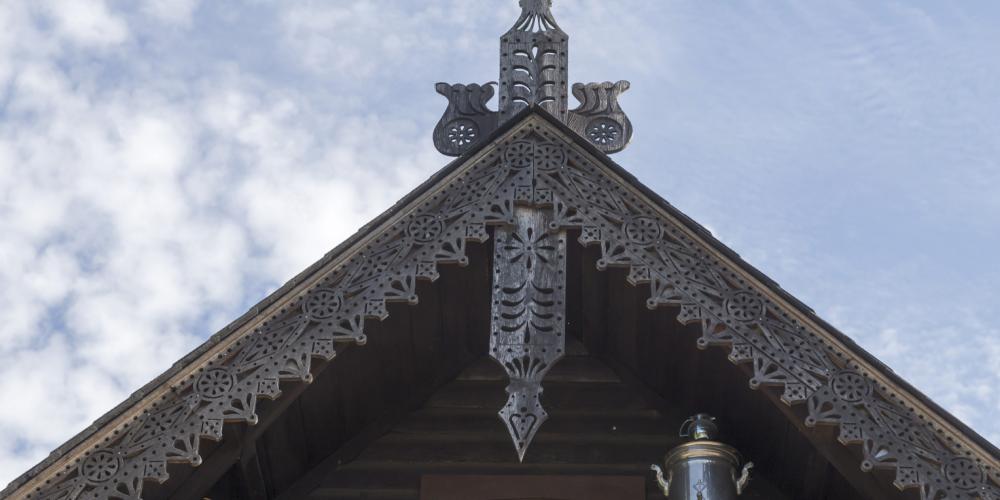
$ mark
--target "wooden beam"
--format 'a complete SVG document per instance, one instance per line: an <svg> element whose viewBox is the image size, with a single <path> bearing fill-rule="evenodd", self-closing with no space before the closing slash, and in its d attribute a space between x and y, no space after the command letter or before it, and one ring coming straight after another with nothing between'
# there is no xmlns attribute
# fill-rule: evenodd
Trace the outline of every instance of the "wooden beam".
<svg viewBox="0 0 1000 500"><path fill-rule="evenodd" d="M262 469L259 456L257 452L256 441L252 441L244 447L237 465L237 474L239 486L240 500L268 500L269 498L267 486Z"/></svg>
<svg viewBox="0 0 1000 500"><path fill-rule="evenodd" d="M796 409L785 404L773 390L764 387L757 390L763 395L781 411L793 425L841 475L869 500L879 500L897 498L909 498L905 494L889 484L882 481L872 473L863 472L860 468L861 459L850 449L837 441L833 426L819 426L815 428L810 428L804 425L804 416L799 414ZM749 376L753 375L751 366L747 364L739 364L739 368Z"/></svg>
<svg viewBox="0 0 1000 500"><path fill-rule="evenodd" d="M371 443L391 430L402 418L406 414L396 414L380 418L366 427L337 450L309 471L293 485L276 498L280 500L288 500L304 498L314 491L327 476L341 465L353 461Z"/></svg>
<svg viewBox="0 0 1000 500"><path fill-rule="evenodd" d="M202 500L206 492L227 473L232 466L240 465L242 471L243 450L248 449L255 450L255 442L309 386L309 383L283 383L281 396L260 410L258 425L250 426L243 425L230 431L229 426L221 444L171 496L172 499L183 500ZM328 363L315 359L311 370L314 376L324 369ZM345 344L338 346L338 356L353 344ZM257 453L253 451L252 457L255 462Z"/></svg>

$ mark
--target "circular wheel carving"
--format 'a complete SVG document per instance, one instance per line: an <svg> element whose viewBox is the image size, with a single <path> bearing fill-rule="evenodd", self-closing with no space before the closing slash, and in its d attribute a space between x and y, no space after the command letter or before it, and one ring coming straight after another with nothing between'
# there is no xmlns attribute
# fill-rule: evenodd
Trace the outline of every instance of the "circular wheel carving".
<svg viewBox="0 0 1000 500"><path fill-rule="evenodd" d="M831 387L834 392L839 398L848 402L855 403L861 401L869 396L872 390L871 384L867 378L857 372L847 371L843 371L836 374L831 381Z"/></svg>
<svg viewBox="0 0 1000 500"><path fill-rule="evenodd" d="M211 399L219 398L229 392L232 388L234 384L233 376L227 370L220 368L214 368L207 371L200 376L195 385L195 389L201 396Z"/></svg>
<svg viewBox="0 0 1000 500"><path fill-rule="evenodd" d="M739 291L726 298L724 304L726 311L730 316L739 321L746 322L755 321L760 319L764 316L765 306L762 300L753 293L744 291Z"/></svg>
<svg viewBox="0 0 1000 500"><path fill-rule="evenodd" d="M961 489L972 489L978 486L983 480L983 472L979 466L971 459L963 457L958 457L948 462L944 467L945 476L957 487Z"/></svg>
<svg viewBox="0 0 1000 500"><path fill-rule="evenodd" d="M479 132L478 127L474 121L467 119L457 119L450 122L446 125L447 134L446 136L449 143L460 148L462 148L474 142L478 138Z"/></svg>
<svg viewBox="0 0 1000 500"><path fill-rule="evenodd" d="M324 289L318 289L309 295L305 301L304 306L305 312L313 319L325 319L333 316L340 310L342 303L340 295L332 290Z"/></svg>
<svg viewBox="0 0 1000 500"><path fill-rule="evenodd" d="M620 124L611 119L602 117L594 120L587 125L586 132L587 136L593 143L601 146L605 146L617 142L622 133L622 128Z"/></svg>
<svg viewBox="0 0 1000 500"><path fill-rule="evenodd" d="M519 141L509 145L504 152L504 159L508 166L515 169L521 169L531 167L534 154L534 148L532 143L524 141Z"/></svg>
<svg viewBox="0 0 1000 500"><path fill-rule="evenodd" d="M648 245L653 243L659 239L662 234L662 228L659 222L655 218L649 217L637 217L626 224L624 230L628 239L633 243L640 245Z"/></svg>
<svg viewBox="0 0 1000 500"><path fill-rule="evenodd" d="M436 240L444 230L444 226L441 220L431 215L417 215L408 225L406 231L407 235L420 243L427 243Z"/></svg>
<svg viewBox="0 0 1000 500"><path fill-rule="evenodd" d="M80 466L80 474L87 480L93 483L100 483L108 480L115 476L121 465L120 459L113 452L106 450L98 450L86 458Z"/></svg>
<svg viewBox="0 0 1000 500"><path fill-rule="evenodd" d="M565 166L567 160L565 151L561 146L554 144L541 144L535 150L534 158L536 169L543 171L555 171Z"/></svg>

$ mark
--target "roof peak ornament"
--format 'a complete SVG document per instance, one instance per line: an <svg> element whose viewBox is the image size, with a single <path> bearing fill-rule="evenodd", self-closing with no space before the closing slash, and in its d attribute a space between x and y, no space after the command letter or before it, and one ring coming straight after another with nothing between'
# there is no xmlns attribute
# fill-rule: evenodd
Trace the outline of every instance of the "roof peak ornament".
<svg viewBox="0 0 1000 500"><path fill-rule="evenodd" d="M561 31L551 12L552 0L520 0L519 4L522 8L522 12L518 20L516 21L512 30L533 32L553 30Z"/></svg>
<svg viewBox="0 0 1000 500"><path fill-rule="evenodd" d="M553 192L533 188L539 175L561 172L569 155L556 143L520 140L506 146L501 160L516 180L516 188L511 193L512 216L496 225L493 236L494 252L490 346L490 354L508 374L507 402L498 414L509 433L521 462L539 428L549 417L542 404L542 382L549 369L565 354L566 232L558 223ZM432 136L439 152L457 157L470 151L494 131L523 110L534 107L544 109L603 152L612 153L622 150L631 138L632 127L616 100L630 85L625 81L573 85L573 94L581 105L571 112L568 107L568 36L557 24L551 12L552 0L520 0L521 15L500 40L500 81L483 84L436 84L436 89L450 101ZM487 105L495 93L494 84L499 88L498 111L490 110Z"/></svg>
<svg viewBox="0 0 1000 500"><path fill-rule="evenodd" d="M481 140L523 109L536 106L546 110L603 152L610 154L623 150L633 136L631 122L618 104L618 97L630 87L629 81L577 84L572 85L572 94L580 103L576 109L568 110L568 36L557 24L551 10L552 0L520 0L521 14L512 27L501 38L499 82L480 84L459 84L437 83L436 90L447 98L449 103L433 134L435 147L444 155L459 156L472 149ZM499 109L493 112L487 105L495 93L494 84L499 87Z"/></svg>

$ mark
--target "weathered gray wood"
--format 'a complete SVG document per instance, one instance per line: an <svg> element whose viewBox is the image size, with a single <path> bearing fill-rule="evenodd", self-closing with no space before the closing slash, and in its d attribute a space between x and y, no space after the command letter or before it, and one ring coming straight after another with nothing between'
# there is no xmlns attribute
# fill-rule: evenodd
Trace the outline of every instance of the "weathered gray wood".
<svg viewBox="0 0 1000 500"><path fill-rule="evenodd" d="M491 407L465 408L435 405L443 398L436 395L429 400L427 406L406 416L390 428L362 437L345 447L358 456L353 460L340 455L337 461L328 460L308 474L308 488L297 485L281 498L379 498L385 495L407 495L418 489L423 474L547 474L586 475L627 474L645 478L649 487L648 464L661 459L663 452L681 441L673 432L677 418L667 419L655 411L604 400L614 392L620 400L639 402L653 398L636 381L612 384L593 380L601 377L583 376L589 382L547 382L547 389L555 394L565 387L578 388L565 394L566 399L550 408L551 416L545 431L538 434L524 463L517 462L509 453L509 438L495 419ZM462 376L437 392L456 394L455 387L479 386L478 394L495 394L501 383L495 380L472 380ZM771 484L769 478L758 478L748 500L760 499L781 500L789 498ZM594 373L607 373L609 368L591 357L579 366L589 366ZM467 371L475 374L477 363Z"/></svg>
<svg viewBox="0 0 1000 500"><path fill-rule="evenodd" d="M618 103L618 97L630 87L629 81L573 84L573 94L581 105L569 112L568 85L568 36L558 25L551 11L552 0L521 0L522 12L516 22L501 38L498 112L490 110L486 105L494 94L493 82L485 84L458 84L436 83L436 91L448 99L448 106L434 130L433 142L440 153L451 156L459 156L471 150L498 127L528 107L537 106L563 122L598 149L609 154L619 152L627 146L632 136L632 124Z"/></svg>
<svg viewBox="0 0 1000 500"><path fill-rule="evenodd" d="M551 0L521 0L522 13L512 28L501 37L500 78L500 123L504 122L526 107L537 105L565 122L568 106L567 86L568 72L568 37L557 24L551 10Z"/></svg>
<svg viewBox="0 0 1000 500"><path fill-rule="evenodd" d="M614 368L625 383L647 385L664 399L665 411L707 411L724 417L740 451L760 466L755 475L771 477L774 485L794 498L837 499L880 499L911 498L915 492L899 492L873 475L862 473L857 466L857 458L818 429L807 429L802 422L803 418L771 391L763 390L767 398L738 384L752 368L729 364L722 352L700 351L694 344L700 329L676 324L676 309L648 310L636 296L621 292L626 280L624 270L610 269L603 274L609 276L607 286L593 299L595 304L606 304L613 317L605 333L610 341L612 358L604 361ZM841 460L850 468L843 475L839 468L830 468L826 452L847 453ZM636 359L639 367L634 377L629 372L627 359ZM818 481L826 485L820 497L815 485ZM755 494L759 482L755 479L748 494ZM634 342L618 340L619 336L634 337ZM634 321L621 321L626 317L635 317ZM637 352L621 352L630 348Z"/></svg>
<svg viewBox="0 0 1000 500"><path fill-rule="evenodd" d="M586 139L603 152L610 154L621 151L630 143L633 131L631 122L618 103L618 97L630 88L629 81L622 80L615 83L610 82L582 84L574 83L572 93L580 103L579 107L569 112L567 123L571 129Z"/></svg>
<svg viewBox="0 0 1000 500"><path fill-rule="evenodd" d="M582 227L581 240L599 246L601 267L627 266L629 282L648 285L655 292L647 305L664 305L672 320L677 315L692 328L665 328L672 335L701 330L700 346L728 345L733 361L753 361L753 385L782 385L782 402L808 401L809 423L840 425L842 441L854 442L866 437L864 465L896 468L898 484L909 485L945 474L945 479L932 483L954 489L966 483L957 474L975 473L978 467L963 456L939 461L947 466L924 470L887 459L886 453L904 454L936 444L927 440L927 426L913 422L914 414L891 400L891 388L879 386L845 361L851 357L832 348L804 326L798 328L781 306L689 240L680 230L671 226L603 176L607 173L555 141L550 130L537 128L505 144L493 167L511 181L497 192L506 196L490 207L490 225L517 225L511 205L530 202L536 210L547 200L564 219L553 227ZM801 477L805 462L784 457L809 458L781 418L773 418L753 402L771 403L736 389L744 377L730 377L720 364L725 354L715 350L701 355L670 342L650 338L649 325L662 325L615 301L627 301L637 308L638 298L619 292L625 270L611 271L618 282L592 303L613 312L603 332L582 333L609 348L603 353L650 377L642 379L673 400L715 413L718 409L742 424L739 448L775 469L761 471L777 478ZM385 332L369 325L371 358L354 366L358 373L348 373L351 397L340 400L333 411L348 414L337 439L346 439L374 415L400 405L395 399L414 388L427 389L448 376L448 367L462 356L461 342L475 340L466 325L475 321L468 303L458 303L456 309L442 306L442 318L427 331L447 330L456 336L410 337L430 352L406 365L415 350L400 348L399 330L421 331L410 322L389 320ZM186 440L217 433L218 412L210 402L226 394L274 395L275 378L264 374L278 370L300 380L307 379L307 356L328 352L329 345L312 336L322 334L323 317L340 306L332 287L320 287L299 309L291 310L247 342L249 355L241 351L230 359L234 363L193 378L202 427L191 427L180 436ZM376 257L396 250L400 240L412 245L412 259L392 278L391 300L409 297L418 267L422 277L431 277L430 268L416 266L430 252L442 251L444 243L427 250L405 238L372 249L371 259L359 261L347 283L369 282L385 264ZM183 394L147 415L127 432L126 447L145 447L154 423L177 424L169 412L185 402ZM272 463L270 484L281 485L313 463L308 456L284 471ZM485 214L478 222L448 227L449 234L485 236ZM301 427L273 444L275 453L282 445L289 449L313 436ZM241 376L238 389L217 370L234 372L260 369L261 381ZM407 238L425 239L432 224L421 219L418 229L406 225ZM159 469L131 464L126 477L150 473L162 478ZM384 303L374 299L365 301L366 312L382 317ZM531 176L510 173L525 164L540 166ZM790 478L779 485L786 491L807 491ZM428 367L426 377L404 375L417 372L405 366ZM458 207L464 198L441 200L445 207ZM899 443L885 453L871 443ZM459 261L464 249L453 248L448 258ZM280 343L292 338L302 342L286 349ZM97 452L91 458L115 460L115 456ZM246 406L235 418L251 419ZM467 294L466 288L447 288L456 294ZM157 449L181 446L171 440ZM446 242L457 247L465 236ZM676 378L682 382L664 383L661 378ZM307 318L311 329L302 330L303 318ZM276 458L274 464L293 464ZM350 290L376 290L359 286Z"/></svg>
<svg viewBox="0 0 1000 500"><path fill-rule="evenodd" d="M900 491L881 480L874 474L862 471L858 466L858 456L849 449L838 444L833 437L833 427L810 428L802 424L803 420L794 408L780 402L780 397L767 390L761 392L789 417L788 421L810 442L816 451L845 477L856 490L870 499L901 498L916 498L916 492L912 490L906 492ZM743 366L743 370L749 373L750 369Z"/></svg>
<svg viewBox="0 0 1000 500"><path fill-rule="evenodd" d="M549 231L553 216L550 210L517 206L514 213L514 225L497 227L494 235L493 296L490 354L507 372L510 382L506 389L508 398L499 415L513 440L519 459L523 460L533 438L548 416L542 405L542 380L553 365L565 355L566 234L564 230Z"/></svg>
<svg viewBox="0 0 1000 500"><path fill-rule="evenodd" d="M283 387L286 397L273 402L263 411L256 426L226 429L232 436L228 435L200 467L196 468L190 476L175 484L176 489L146 488L145 498L152 499L163 498L200 500L211 487L219 481L239 461L244 449L253 449L255 441L270 427L283 416L285 410L295 402L309 385L304 383L292 383ZM317 370L323 366L318 365Z"/></svg>

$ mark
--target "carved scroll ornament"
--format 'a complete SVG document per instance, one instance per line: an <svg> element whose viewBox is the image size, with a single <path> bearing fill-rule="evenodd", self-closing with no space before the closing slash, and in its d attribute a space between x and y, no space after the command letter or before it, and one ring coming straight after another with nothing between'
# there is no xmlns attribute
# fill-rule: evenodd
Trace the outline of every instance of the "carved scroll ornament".
<svg viewBox="0 0 1000 500"><path fill-rule="evenodd" d="M479 141L522 110L531 106L542 108L566 124L600 150L609 154L619 152L627 146L632 136L632 126L616 99L630 87L627 81L581 84L573 84L573 94L581 104L573 111L568 111L568 36L557 24L551 10L552 0L520 0L522 12L511 28L501 38L499 87L500 91L498 111L491 111L486 105L494 93L490 85L437 83L437 91L449 99L449 105L432 134L437 151L450 156L459 156L473 149Z"/></svg>
<svg viewBox="0 0 1000 500"><path fill-rule="evenodd" d="M804 404L808 411L807 425L839 425L841 442L860 445L864 458L862 469L885 468L896 470L896 487L918 489L923 500L1000 498L994 465L912 408L891 387L875 382L851 353L833 345L827 337L800 323L787 305L773 301L761 284L747 280L737 267L718 258L708 246L589 157L568 145L551 126L534 117L503 139L497 149L484 154L446 186L377 234L358 252L254 332L198 370L142 416L107 435L105 441L52 476L47 484L26 496L32 499L140 499L143 480L166 481L166 462L199 463L198 445L201 438L220 439L225 422L254 422L256 398L278 396L283 380L310 380L310 358L333 358L335 342L363 342L364 319L386 317L385 301L416 303L415 280L434 280L438 263L466 263L465 242L487 240L487 225L517 227L517 205L552 206L548 232L578 231L580 244L600 246L599 268L626 266L630 284L650 286L649 307L679 306L679 321L702 325L698 347L726 346L731 361L752 365L751 388L777 386L787 404ZM516 162L528 155L536 168L527 169ZM510 230L497 230L501 238L510 239Z"/></svg>
<svg viewBox="0 0 1000 500"><path fill-rule="evenodd" d="M487 104L494 94L495 81L484 85L472 84L468 85L439 83L436 86L437 92L449 99L448 107L436 126L433 136L435 147L443 154L451 156L459 156L477 143L480 138L490 135L497 127L497 113L488 109Z"/></svg>
<svg viewBox="0 0 1000 500"><path fill-rule="evenodd" d="M615 83L608 82L584 84L578 83L573 85L573 94L580 103L579 107L569 113L568 124L576 133L585 138L600 150L608 154L619 152L627 146L632 136L632 125L626 114L622 111L617 98L630 87L629 82L623 80Z"/></svg>

